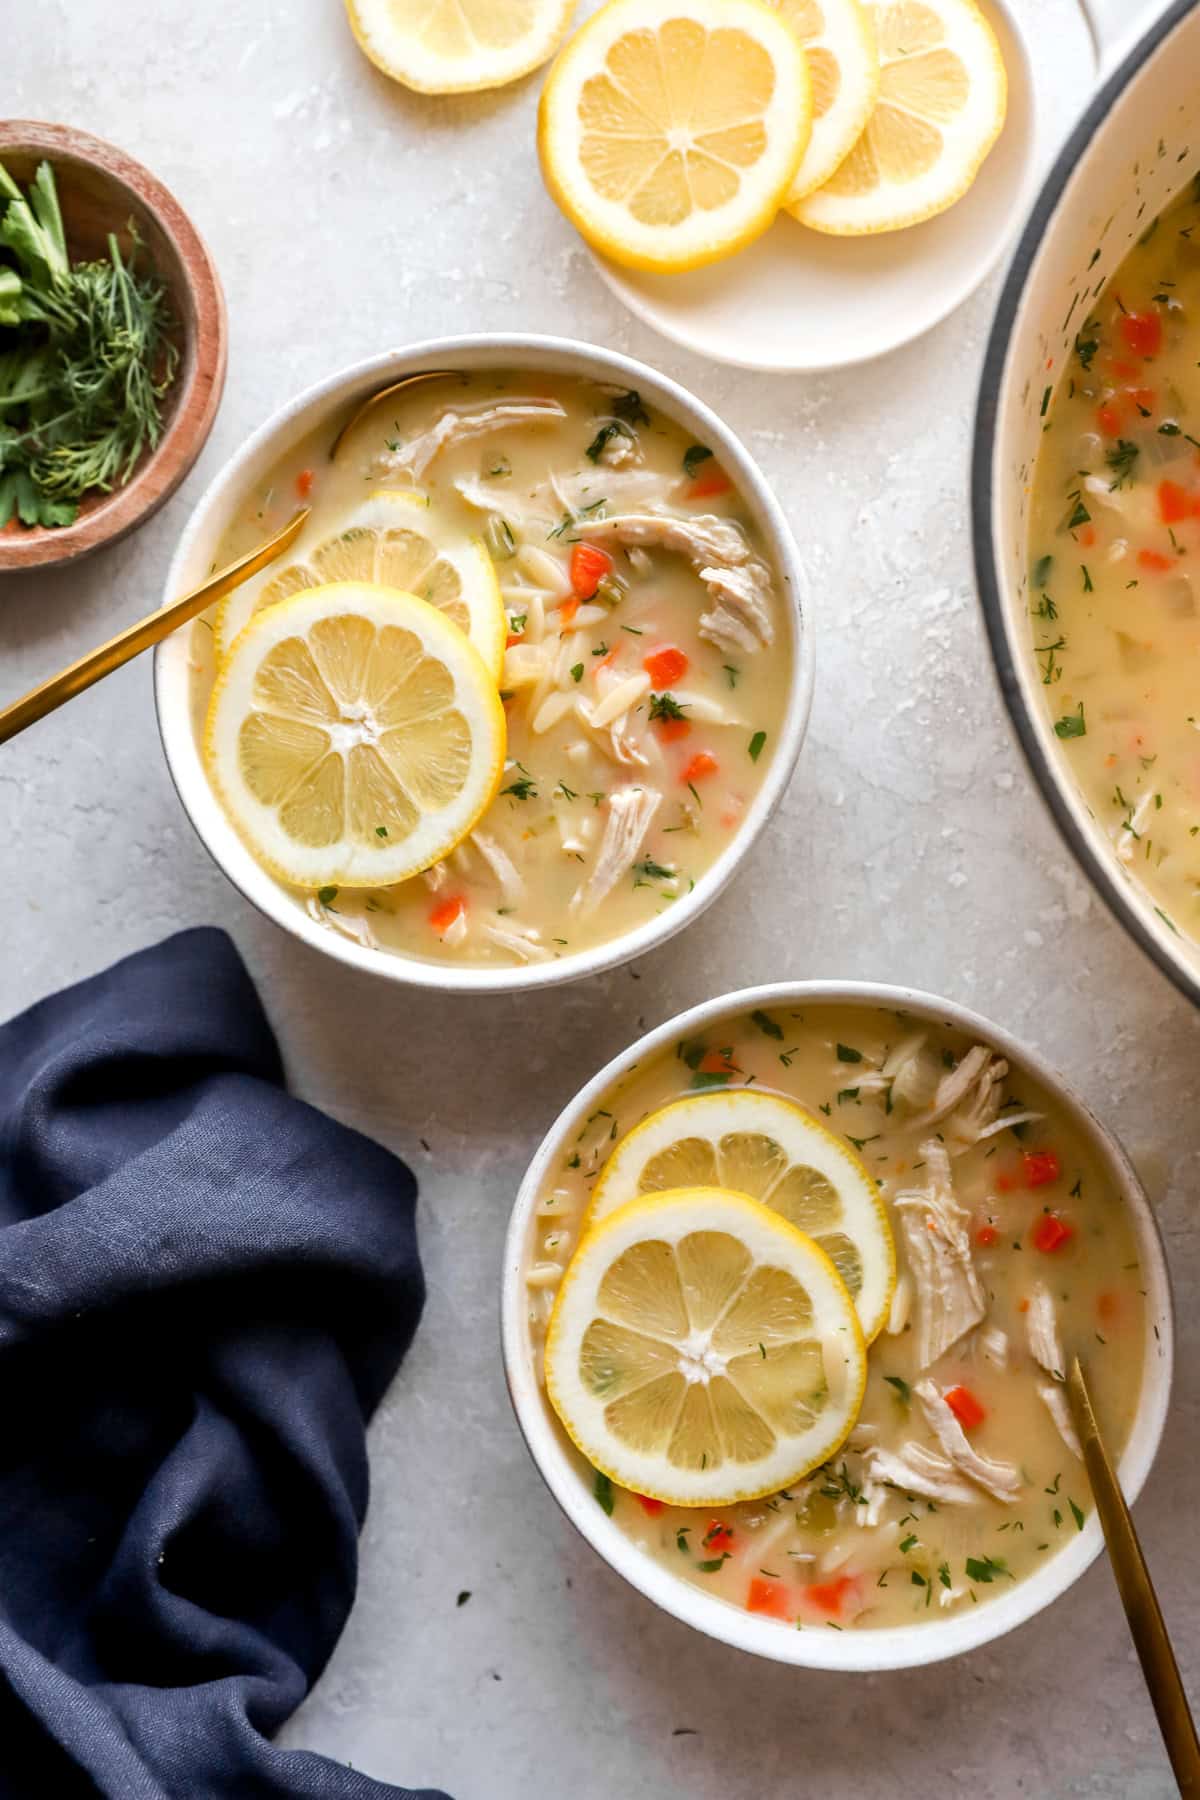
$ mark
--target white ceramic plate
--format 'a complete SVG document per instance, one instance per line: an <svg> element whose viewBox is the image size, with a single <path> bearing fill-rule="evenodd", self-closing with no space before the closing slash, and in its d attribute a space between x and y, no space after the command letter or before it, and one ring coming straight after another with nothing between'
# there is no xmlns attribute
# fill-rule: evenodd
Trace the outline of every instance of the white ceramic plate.
<svg viewBox="0 0 1200 1800"><path fill-rule="evenodd" d="M747 368L788 372L813 371L851 365L877 357L929 331L970 295L998 263L1024 217L1039 165L1032 73L1027 45L1017 22L1000 0L979 0L996 31L1008 73L1008 112L1003 130L969 193L943 214L911 229L865 238L836 238L806 229L782 212L767 233L738 257L688 274L669 276L628 270L596 255L597 269L610 288L634 313L669 339L712 359Z"/></svg>

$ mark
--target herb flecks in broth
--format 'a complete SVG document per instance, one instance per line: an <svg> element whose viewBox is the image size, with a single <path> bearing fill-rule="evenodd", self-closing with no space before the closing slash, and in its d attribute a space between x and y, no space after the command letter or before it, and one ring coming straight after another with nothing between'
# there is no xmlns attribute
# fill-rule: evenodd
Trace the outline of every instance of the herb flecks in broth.
<svg viewBox="0 0 1200 1800"><path fill-rule="evenodd" d="M870 1348L868 1385L858 1422L842 1449L809 1477L765 1499L724 1508L680 1509L614 1486L603 1491L617 1525L676 1576L788 1628L872 1628L933 1619L987 1601L1034 1573L1085 1524L1091 1500L1066 1406L1062 1375L1071 1349L1087 1348L1106 1433L1119 1451L1133 1420L1143 1373L1144 1305L1131 1219L1083 1137L1053 1099L982 1044L888 1011L820 1006L762 1008L721 1022L632 1071L583 1125L539 1195L529 1251L530 1330L536 1349L593 1188L617 1141L664 1104L707 1087L773 1090L803 1105L856 1146L886 1208L897 1242L899 1274L888 1323Z"/></svg>
<svg viewBox="0 0 1200 1800"><path fill-rule="evenodd" d="M336 909L298 895L319 922L364 944L457 962L542 963L625 934L668 909L693 887L739 832L770 765L786 706L792 645L783 593L742 495L715 454L632 391L547 375L503 371L420 383L365 419L329 465L327 431L296 446L247 498L218 554L233 556L288 515L302 481L313 511L312 540L336 539L339 557L356 553L346 522L375 494L401 492L422 501L412 529L446 552L420 586L396 543L376 547L374 579L408 586L435 605L452 604L440 589L467 565L449 552L482 545L503 607L505 643L499 687L507 718L508 754L496 798L479 827L442 862L403 886L341 891ZM212 681L214 649L197 639L196 710L201 711Z"/></svg>
<svg viewBox="0 0 1200 1800"><path fill-rule="evenodd" d="M1200 610L1200 178L1142 234L1082 324L1045 415L1032 510L1029 593L1033 651L1054 729L1090 807L1132 879L1146 890L1160 917L1173 931L1200 940Z"/></svg>

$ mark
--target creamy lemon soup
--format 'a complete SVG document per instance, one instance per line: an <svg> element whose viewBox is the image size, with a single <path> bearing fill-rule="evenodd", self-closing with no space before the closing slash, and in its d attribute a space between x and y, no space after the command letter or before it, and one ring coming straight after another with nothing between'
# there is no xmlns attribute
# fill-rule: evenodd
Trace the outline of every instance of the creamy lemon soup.
<svg viewBox="0 0 1200 1800"><path fill-rule="evenodd" d="M1094 817L1103 825L1128 873L1147 890L1162 918L1181 935L1200 940L1200 608L1200 331L1200 178L1145 231L1078 328L1072 355L1054 393L1044 393L1045 430L1037 465L1029 547L1033 651L1055 731Z"/></svg>
<svg viewBox="0 0 1200 1800"><path fill-rule="evenodd" d="M877 1316L885 1321L869 1347L863 1403L849 1436L823 1464L779 1492L731 1506L678 1507L624 1488L580 1464L598 1505L643 1549L683 1581L790 1628L881 1627L933 1619L988 1601L1037 1571L1082 1529L1092 1502L1062 1382L1069 1357L1082 1355L1110 1445L1123 1446L1139 1400L1146 1329L1144 1287L1130 1214L1082 1134L1048 1094L990 1050L956 1032L877 1008L814 1005L738 1015L634 1069L600 1105L548 1175L536 1207L528 1256L529 1329L539 1361L548 1323L589 1207L602 1214L616 1146L649 1142L653 1157L636 1156L641 1192L704 1180L748 1188L822 1242L855 1293L868 1336ZM757 1143L751 1109L739 1127L737 1100L772 1092L799 1103L861 1166L881 1200L896 1248L894 1289L878 1303L855 1260L843 1254L849 1222L828 1179ZM657 1378L665 1398L636 1422L638 1453L663 1454L664 1484L672 1481L676 1425L702 1372L694 1356L676 1395L667 1394L658 1352L639 1379ZM723 1133L709 1142L691 1128L669 1149L664 1104L721 1089L733 1104ZM582 1381L612 1385L622 1432L634 1415L626 1372L639 1359L620 1347L626 1323L607 1324L604 1354L584 1358ZM722 1372L768 1420L780 1420L785 1396L764 1375L778 1354L770 1323L759 1332L764 1384L749 1381L755 1358L735 1357ZM793 1362L815 1412L827 1391L801 1357ZM627 1222L639 1209L629 1205L607 1218Z"/></svg>
<svg viewBox="0 0 1200 1800"><path fill-rule="evenodd" d="M296 445L245 500L217 553L219 563L240 553L291 517L299 497L314 508L311 521L289 555L196 630L195 710L199 730L216 671L252 614L342 578L379 582L429 600L469 635L505 705L508 744L494 799L472 831L418 877L389 887L329 882L295 894L317 921L360 942L442 960L505 964L549 961L625 933L673 907L736 836L776 751L792 671L791 609L743 498L710 446L698 442L636 393L553 376L501 372L420 382L369 414L331 461L332 426ZM395 813L419 807L420 795L377 806L363 827L366 849L396 845ZM341 747L327 731L318 772L298 765L291 790L327 778ZM351 725L388 759L388 734L359 709ZM380 780L405 786L398 766Z"/></svg>

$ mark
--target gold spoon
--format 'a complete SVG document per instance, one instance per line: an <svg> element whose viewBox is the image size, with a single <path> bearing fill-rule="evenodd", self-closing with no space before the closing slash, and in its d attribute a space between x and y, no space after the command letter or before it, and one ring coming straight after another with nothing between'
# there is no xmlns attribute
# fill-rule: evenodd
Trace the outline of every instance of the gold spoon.
<svg viewBox="0 0 1200 1800"><path fill-rule="evenodd" d="M196 617L214 600L226 595L281 554L292 544L310 515L310 508L303 508L273 538L209 578L202 585L175 602L144 617L0 711L0 743L4 743L168 635L179 626Z"/></svg>
<svg viewBox="0 0 1200 1800"><path fill-rule="evenodd" d="M342 444L368 413L385 400L418 382L449 377L457 372L448 370L428 370L411 374L371 395L359 405L346 424L341 427L334 439L330 451L330 461L334 460Z"/></svg>
<svg viewBox="0 0 1200 1800"><path fill-rule="evenodd" d="M1067 1383L1069 1402L1105 1538L1116 1583L1169 1758L1181 1794L1189 1800L1200 1796L1200 1743L1163 1617L1131 1516L1102 1439L1078 1356L1073 1357Z"/></svg>

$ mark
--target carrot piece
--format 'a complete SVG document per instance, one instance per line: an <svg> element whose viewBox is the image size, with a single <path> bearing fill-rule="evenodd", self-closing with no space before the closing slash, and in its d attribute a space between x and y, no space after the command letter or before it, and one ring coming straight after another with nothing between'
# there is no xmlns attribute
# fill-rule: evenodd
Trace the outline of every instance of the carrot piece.
<svg viewBox="0 0 1200 1800"><path fill-rule="evenodd" d="M579 608L580 600L576 597L569 597L560 602L558 609L561 623L564 627L572 622Z"/></svg>
<svg viewBox="0 0 1200 1800"><path fill-rule="evenodd" d="M1151 358L1161 350L1163 333L1162 320L1157 312L1124 314L1120 322L1121 335L1128 349L1136 355Z"/></svg>
<svg viewBox="0 0 1200 1800"><path fill-rule="evenodd" d="M1074 1228L1056 1214L1046 1213L1039 1218L1031 1234L1034 1247L1041 1252L1047 1254L1055 1252L1075 1236Z"/></svg>
<svg viewBox="0 0 1200 1800"><path fill-rule="evenodd" d="M315 478L314 471L310 468L305 468L298 473L295 484L298 495L302 498L306 498L311 494Z"/></svg>
<svg viewBox="0 0 1200 1800"><path fill-rule="evenodd" d="M698 1065L699 1072L708 1073L731 1073L738 1072L738 1066L732 1059L730 1050L711 1050L705 1052Z"/></svg>
<svg viewBox="0 0 1200 1800"><path fill-rule="evenodd" d="M443 935L466 909L466 902L461 896L454 896L438 902L429 913L429 924L436 934Z"/></svg>
<svg viewBox="0 0 1200 1800"><path fill-rule="evenodd" d="M658 1499L640 1494L635 1494L635 1498L646 1513L651 1516L657 1516L663 1512L665 1503Z"/></svg>
<svg viewBox="0 0 1200 1800"><path fill-rule="evenodd" d="M665 717L655 721L655 726L658 734L664 742L672 742L680 740L688 735L691 729L690 722L684 718Z"/></svg>
<svg viewBox="0 0 1200 1800"><path fill-rule="evenodd" d="M729 1551L734 1539L733 1528L723 1521L712 1519L702 1541L704 1549L719 1553Z"/></svg>
<svg viewBox="0 0 1200 1800"><path fill-rule="evenodd" d="M784 1620L789 1620L794 1616L795 1602L789 1600L787 1589L779 1582L756 1576L750 1580L745 1609L751 1613L762 1614Z"/></svg>
<svg viewBox="0 0 1200 1800"><path fill-rule="evenodd" d="M1105 403L1098 408L1097 415L1098 426L1103 435L1111 437L1119 436L1122 428L1120 416L1115 407L1112 403Z"/></svg>
<svg viewBox="0 0 1200 1800"><path fill-rule="evenodd" d="M944 1397L946 1402L965 1430L971 1430L980 1425L987 1416L987 1410L969 1388L960 1385L948 1391Z"/></svg>
<svg viewBox="0 0 1200 1800"><path fill-rule="evenodd" d="M975 1235L977 1244L985 1248L993 1247L997 1243L999 1236L997 1228L988 1222L978 1228Z"/></svg>
<svg viewBox="0 0 1200 1800"><path fill-rule="evenodd" d="M686 491L685 499L699 499L717 496L730 490L732 486L731 480L721 467L714 463L706 473L697 477Z"/></svg>
<svg viewBox="0 0 1200 1800"><path fill-rule="evenodd" d="M1137 561L1142 568L1159 572L1164 572L1172 568L1172 558L1161 552L1150 549L1143 549L1138 552Z"/></svg>
<svg viewBox="0 0 1200 1800"><path fill-rule="evenodd" d="M607 552L596 545L586 542L579 542L572 547L569 569L570 581L575 594L581 600L589 599L595 594L601 579L613 570L613 560Z"/></svg>
<svg viewBox="0 0 1200 1800"><path fill-rule="evenodd" d="M1158 484L1157 494L1161 521L1168 524L1176 523L1187 517L1191 509L1191 497L1181 485L1168 479L1164 479Z"/></svg>
<svg viewBox="0 0 1200 1800"><path fill-rule="evenodd" d="M827 1583L812 1583L802 1590L803 1599L821 1612L832 1615L840 1613L847 1594L856 1589L857 1583L855 1577L843 1575Z"/></svg>
<svg viewBox="0 0 1200 1800"><path fill-rule="evenodd" d="M653 686L658 690L668 689L686 673L689 666L689 660L681 650L672 646L662 646L648 654L643 660L643 668L650 675Z"/></svg>
<svg viewBox="0 0 1200 1800"><path fill-rule="evenodd" d="M680 778L681 782L689 785L716 772L718 768L717 760L708 751L699 751L692 757L682 772Z"/></svg>
<svg viewBox="0 0 1200 1800"><path fill-rule="evenodd" d="M523 634L509 632L506 637L505 647L509 648L522 642L523 638Z"/></svg>
<svg viewBox="0 0 1200 1800"><path fill-rule="evenodd" d="M1116 1292L1106 1291L1097 1296L1097 1314L1102 1322L1111 1323L1117 1319L1120 1313L1120 1297Z"/></svg>
<svg viewBox="0 0 1200 1800"><path fill-rule="evenodd" d="M1061 1163L1056 1153L1051 1150L1023 1152L1022 1161L1025 1184L1028 1188L1035 1188L1055 1182L1061 1177Z"/></svg>
<svg viewBox="0 0 1200 1800"><path fill-rule="evenodd" d="M1085 547L1090 547L1095 544L1096 538L1096 533L1094 525L1088 524L1081 529L1078 534L1079 540Z"/></svg>

